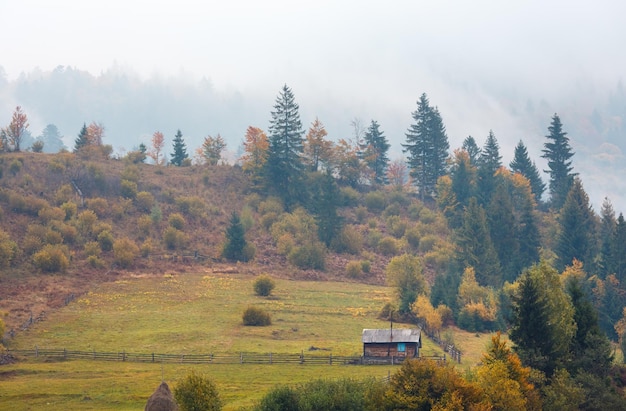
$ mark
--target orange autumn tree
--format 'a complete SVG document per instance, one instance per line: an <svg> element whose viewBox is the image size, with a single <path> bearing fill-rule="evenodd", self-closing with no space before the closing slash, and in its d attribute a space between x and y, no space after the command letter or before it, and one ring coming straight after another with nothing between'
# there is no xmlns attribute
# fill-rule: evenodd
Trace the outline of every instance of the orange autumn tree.
<svg viewBox="0 0 626 411"><path fill-rule="evenodd" d="M243 171L253 176L256 183L260 180L263 167L267 160L269 145L269 141L267 136L264 131L257 127L249 126L244 137L244 153L240 158Z"/></svg>
<svg viewBox="0 0 626 411"><path fill-rule="evenodd" d="M157 165L163 164L163 159L162 154L164 146L164 135L159 131L157 131L153 134L151 144L152 142L152 149L149 151L148 156L153 159L154 163Z"/></svg>
<svg viewBox="0 0 626 411"><path fill-rule="evenodd" d="M87 139L88 145L93 146L102 146L103 142L104 130L104 126L100 123L93 121L87 128Z"/></svg>
<svg viewBox="0 0 626 411"><path fill-rule="evenodd" d="M321 168L328 168L331 162L332 148L332 142L326 139L327 132L322 124L317 117L312 124L306 136L306 139L304 143L304 154L307 165L311 171L317 171Z"/></svg>
<svg viewBox="0 0 626 411"><path fill-rule="evenodd" d="M26 131L29 126L27 115L23 112L21 106L17 106L13 114L12 119L9 125L6 129L3 134L6 135L8 145L15 151L19 152L22 140L24 135Z"/></svg>

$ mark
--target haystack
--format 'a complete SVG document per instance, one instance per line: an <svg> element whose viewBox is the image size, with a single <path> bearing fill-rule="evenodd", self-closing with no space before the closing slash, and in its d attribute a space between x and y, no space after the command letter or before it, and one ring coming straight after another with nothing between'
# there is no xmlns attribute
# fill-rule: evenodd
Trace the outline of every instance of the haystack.
<svg viewBox="0 0 626 411"><path fill-rule="evenodd" d="M166 382L162 382L157 389L149 398L144 410L147 411L178 411L178 407L170 390Z"/></svg>

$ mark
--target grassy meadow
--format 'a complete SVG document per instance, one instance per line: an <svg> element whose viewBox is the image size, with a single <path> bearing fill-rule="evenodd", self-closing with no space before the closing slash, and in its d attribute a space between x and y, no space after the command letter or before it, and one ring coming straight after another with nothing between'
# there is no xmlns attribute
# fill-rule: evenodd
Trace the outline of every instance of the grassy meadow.
<svg viewBox="0 0 626 411"><path fill-rule="evenodd" d="M311 282L276 279L276 288L271 297L257 297L251 288L255 277L249 275L214 273L207 268L206 272L132 277L100 285L63 308L54 312L25 332L19 333L9 347L13 349L52 348L87 351L182 354L235 353L239 352L309 354L312 347L321 350L320 355L361 355L361 332L363 328L386 328L389 324L376 318L381 307L393 298L393 288L341 282ZM257 365L249 364L225 365L156 364L86 361L50 361L30 359L0 368L0 409L27 410L45 408L51 410L80 409L140 410L163 377L172 386L192 369L214 378L228 410L248 408L274 385L299 383L318 378L367 377L384 377L397 368L390 366ZM269 311L273 325L265 327L246 327L242 325L242 313L249 304ZM425 339L422 355L441 355L440 349Z"/></svg>

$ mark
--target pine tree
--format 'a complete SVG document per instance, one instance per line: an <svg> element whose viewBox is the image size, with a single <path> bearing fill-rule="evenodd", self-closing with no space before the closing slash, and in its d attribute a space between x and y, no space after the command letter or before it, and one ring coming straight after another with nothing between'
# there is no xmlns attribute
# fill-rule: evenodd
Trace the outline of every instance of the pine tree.
<svg viewBox="0 0 626 411"><path fill-rule="evenodd" d="M502 158L499 152L499 145L493 131L490 130L489 134L483 148L478 162L477 181L478 196L480 199L482 204L488 204L495 189L496 183L495 173L502 165Z"/></svg>
<svg viewBox="0 0 626 411"><path fill-rule="evenodd" d="M613 257L613 265L612 263L613 272L621 284L626 284L626 222L622 213L620 213L617 219L615 230L612 242L611 253Z"/></svg>
<svg viewBox="0 0 626 411"><path fill-rule="evenodd" d="M361 154L364 161L367 166L371 171L372 179L375 184L387 184L387 179L386 172L389 161L388 155L387 155L390 145L387 140L376 121L372 120L372 121L364 136L364 141L361 147Z"/></svg>
<svg viewBox="0 0 626 411"><path fill-rule="evenodd" d="M502 276L504 281L513 282L517 276L518 264L517 259L520 247L517 235L517 226L513 210L512 200L504 182L497 185L487 209L490 237L493 244L502 268Z"/></svg>
<svg viewBox="0 0 626 411"><path fill-rule="evenodd" d="M299 116L299 107L295 102L294 95L290 88L285 84L276 100L271 116L269 131L269 142L268 159L265 163L268 189L270 188L283 199L288 210L299 201L304 201L305 190L302 185L304 169L303 158L304 131Z"/></svg>
<svg viewBox="0 0 626 411"><path fill-rule="evenodd" d="M188 157L186 145L183 139L182 133L180 129L178 129L173 141L173 153L171 154L171 158L170 163L176 166L182 166L184 162Z"/></svg>
<svg viewBox="0 0 626 411"><path fill-rule="evenodd" d="M60 151L65 148L62 138L57 127L53 124L48 124L44 129L40 138L44 145L44 151L50 153L56 153Z"/></svg>
<svg viewBox="0 0 626 411"><path fill-rule="evenodd" d="M558 218L559 228L559 233L555 250L558 257L558 267L561 269L571 264L574 259L581 261L587 265L592 264L594 255L595 223L595 216L589 202L588 196L584 190L580 179L575 178L571 189L562 208Z"/></svg>
<svg viewBox="0 0 626 411"><path fill-rule="evenodd" d="M247 243L245 236L245 232L239 216L236 212L233 212L230 219L230 223L226 231L226 240L222 254L224 258L233 261L247 261L246 251Z"/></svg>
<svg viewBox="0 0 626 411"><path fill-rule="evenodd" d="M342 219L337 213L340 203L340 199L341 195L335 179L332 175L330 169L323 173L312 173L311 179L313 180L309 185L311 188L312 208L315 215L318 228L319 239L328 247L336 236L341 231L342 225Z"/></svg>
<svg viewBox="0 0 626 411"><path fill-rule="evenodd" d="M515 148L514 157L510 164L510 167L513 172L519 173L528 179L530 183L532 192L535 197L535 202L540 203L544 191L546 186L541 179L539 172L534 162L531 162L526 147L521 139Z"/></svg>
<svg viewBox="0 0 626 411"><path fill-rule="evenodd" d="M462 149L468 152L470 165L477 166L481 154L481 150L477 144L475 139L470 135L464 139L462 145Z"/></svg>
<svg viewBox="0 0 626 411"><path fill-rule="evenodd" d="M474 196L470 200L463 217L463 226L458 230L457 237L458 253L457 258L462 266L466 267L470 266L474 268L477 280L482 286L497 286L501 285L502 281L500 264L490 235L485 210L477 202Z"/></svg>
<svg viewBox="0 0 626 411"><path fill-rule="evenodd" d="M562 124L558 115L554 114L551 124L548 128L550 134L545 137L549 140L544 145L543 153L542 157L548 160L548 166L549 170L543 170L550 175L549 188L551 199L551 206L556 210L560 209L564 202L572 184L574 178L577 174L572 172L573 168L571 159L574 154L569 144L569 139L566 132L562 131Z"/></svg>
<svg viewBox="0 0 626 411"><path fill-rule="evenodd" d="M88 130L86 124L85 122L78 135L78 136L75 141L74 152L76 153L82 148L88 145L89 143L88 134Z"/></svg>
<svg viewBox="0 0 626 411"><path fill-rule="evenodd" d="M600 276L604 279L607 275L615 272L614 267L613 242L616 231L616 225L617 223L613 207L609 199L605 198L603 202L600 214L601 216L601 220L599 236L601 242L600 255L598 266Z"/></svg>
<svg viewBox="0 0 626 411"><path fill-rule="evenodd" d="M476 170L472 165L470 157L466 151L455 151L454 156L454 162L451 169L452 189L461 208L467 206L475 190Z"/></svg>
<svg viewBox="0 0 626 411"><path fill-rule="evenodd" d="M431 107L425 92L417 103L417 110L411 114L415 122L410 126L406 134L406 144L402 144L404 152L408 152L408 161L410 172L417 186L422 199L434 194L438 178L446 174L447 170L446 161L448 157L449 144L444 125L438 109Z"/></svg>

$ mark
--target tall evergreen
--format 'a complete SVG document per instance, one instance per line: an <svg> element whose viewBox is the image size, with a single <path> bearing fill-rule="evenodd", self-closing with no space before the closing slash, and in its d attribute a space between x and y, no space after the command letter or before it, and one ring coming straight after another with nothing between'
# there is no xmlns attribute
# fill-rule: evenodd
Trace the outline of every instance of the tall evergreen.
<svg viewBox="0 0 626 411"><path fill-rule="evenodd" d="M477 166L481 154L481 150L476 141L471 135L464 139L462 145L462 149L468 153L469 157L470 164L473 166Z"/></svg>
<svg viewBox="0 0 626 411"><path fill-rule="evenodd" d="M543 153L542 157L548 160L548 166L549 170L543 170L550 175L549 188L551 199L551 206L557 210L561 208L573 183L573 179L577 174L572 172L573 168L571 159L574 154L569 144L569 139L566 132L563 131L561 121L558 115L554 114L552 118L551 124L548 128L549 134L545 137L549 140L544 143Z"/></svg>
<svg viewBox="0 0 626 411"><path fill-rule="evenodd" d="M541 178L535 163L530 160L527 149L522 141L520 140L514 151L514 159L510 162L510 167L513 172L519 173L529 180L532 192L535 197L535 201L539 203L546 187Z"/></svg>
<svg viewBox="0 0 626 411"><path fill-rule="evenodd" d="M176 166L182 166L184 161L188 158L187 150L185 142L184 142L182 133L180 129L178 129L173 141L173 153L171 154L171 158L170 163Z"/></svg>
<svg viewBox="0 0 626 411"><path fill-rule="evenodd" d="M470 266L474 268L476 275L476 279L482 286L499 286L502 282L500 263L490 235L485 210L477 202L474 196L470 200L463 217L463 225L457 232L457 239L458 251L457 258L461 266L465 267Z"/></svg>
<svg viewBox="0 0 626 411"><path fill-rule="evenodd" d="M56 153L60 151L65 148L62 138L57 127L53 124L48 124L44 129L41 136L39 138L44 144L44 152L52 153Z"/></svg>
<svg viewBox="0 0 626 411"><path fill-rule="evenodd" d="M615 235L617 222L614 209L609 199L605 198L603 202L600 214L601 221L599 229L600 247L600 256L598 266L599 274L603 279L608 275L615 272L613 249L613 242Z"/></svg>
<svg viewBox="0 0 626 411"><path fill-rule="evenodd" d="M487 209L490 237L502 268L502 276L505 281L513 282L517 276L518 264L517 258L519 255L519 242L517 236L517 225L513 211L513 205L511 200L511 196L507 189L505 183L500 183L496 188Z"/></svg>
<svg viewBox="0 0 626 411"><path fill-rule="evenodd" d="M587 265L593 264L595 233L595 215L589 203L589 199L587 194L584 190L581 182L579 178L575 178L571 189L560 212L558 219L559 227L559 231L556 248L556 253L558 257L558 268L562 269L567 265L571 265L573 260L576 259Z"/></svg>
<svg viewBox="0 0 626 411"><path fill-rule="evenodd" d="M299 201L304 201L305 191L302 184L304 169L303 157L304 139L304 132L299 114L299 107L296 103L292 90L285 84L276 100L271 116L269 131L269 140L268 159L265 165L268 187L275 191L277 195L281 196L288 210Z"/></svg>
<svg viewBox="0 0 626 411"><path fill-rule="evenodd" d="M622 284L626 284L626 222L622 213L620 213L617 219L615 230L612 242L611 253L613 257L612 271L620 282Z"/></svg>
<svg viewBox="0 0 626 411"><path fill-rule="evenodd" d="M84 147L89 144L88 134L88 130L86 124L87 123L84 123L75 141L74 151L75 153L79 151L82 147Z"/></svg>
<svg viewBox="0 0 626 411"><path fill-rule="evenodd" d="M329 168L323 173L311 173L310 182L311 199L310 203L316 218L319 238L326 246L330 246L333 240L341 230L342 226L342 219L337 212L341 201L341 194L336 181Z"/></svg>
<svg viewBox="0 0 626 411"><path fill-rule="evenodd" d="M449 143L440 113L437 108L431 107L425 92L417 103L418 107L412 114L415 123L410 126L406 134L406 144L402 144L404 152L408 152L408 163L411 175L414 179L422 199L432 196L435 192L436 185L438 178L446 174L447 170L446 162L448 157Z"/></svg>
<svg viewBox="0 0 626 411"><path fill-rule="evenodd" d="M236 212L233 212L230 219L230 223L226 230L226 241L222 253L223 257L232 261L247 261L247 257L246 252L247 242L245 238L245 231L239 216Z"/></svg>
<svg viewBox="0 0 626 411"><path fill-rule="evenodd" d="M470 199L474 193L475 187L475 176L476 172L475 167L472 166L468 153L461 151L455 151L455 160L452 166L451 171L452 189L460 206L464 207L468 205Z"/></svg>
<svg viewBox="0 0 626 411"><path fill-rule="evenodd" d="M373 182L376 184L387 184L387 179L386 172L388 167L389 159L387 154L389 150L390 146L387 140L376 121L373 120L364 135L364 140L361 146L361 154L365 163L371 171Z"/></svg>
<svg viewBox="0 0 626 411"><path fill-rule="evenodd" d="M496 183L495 173L502 165L502 158L499 152L499 145L493 131L490 130L489 134L483 147L481 153L478 163L477 176L477 186L478 196L482 204L488 204L495 189Z"/></svg>

